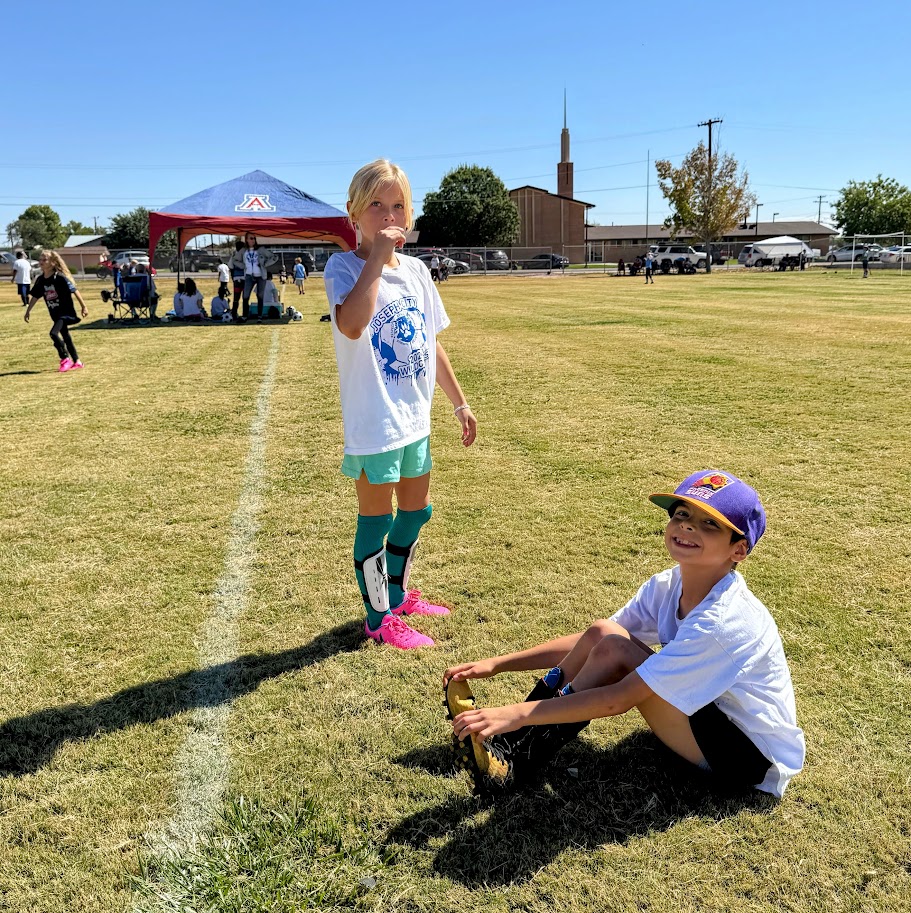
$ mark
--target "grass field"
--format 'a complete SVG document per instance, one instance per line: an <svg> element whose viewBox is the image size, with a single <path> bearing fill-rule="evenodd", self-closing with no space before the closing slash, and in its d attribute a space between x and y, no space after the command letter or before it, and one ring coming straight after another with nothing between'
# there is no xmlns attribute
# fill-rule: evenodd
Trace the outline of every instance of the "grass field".
<svg viewBox="0 0 911 913"><path fill-rule="evenodd" d="M440 647L409 655L366 645L350 560L356 506L351 485L340 475L341 427L334 358L320 279L309 281L302 324L104 327L98 283L83 283L91 318L73 333L86 369L59 376L42 305L26 327L12 285L0 284L0 600L0 911L227 910L536 911L907 911L911 902L911 559L907 508L911 486L911 284L889 274L870 279L814 271L657 278L655 285L601 276L455 278L441 289L453 323L442 338L479 421L479 443L466 452L442 394L434 407L434 517L422 540L414 584L456 607L451 617L419 622ZM451 774L439 679L444 667L578 629L621 606L645 578L669 564L661 539L662 515L645 496L709 466L725 468L752 481L763 495L770 528L743 573L777 618L791 667L809 759L781 802L719 800L659 747L635 714L596 723L562 753L543 786L492 806L470 797L466 781ZM532 676L513 674L479 684L479 701L502 702L525 696ZM197 829L162 846L182 813Z"/></svg>

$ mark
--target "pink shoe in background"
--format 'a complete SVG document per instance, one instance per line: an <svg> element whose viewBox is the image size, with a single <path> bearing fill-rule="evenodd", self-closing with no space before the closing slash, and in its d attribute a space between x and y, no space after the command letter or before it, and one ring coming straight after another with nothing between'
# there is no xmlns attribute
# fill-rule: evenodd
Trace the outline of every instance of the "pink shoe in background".
<svg viewBox="0 0 911 913"><path fill-rule="evenodd" d="M450 611L447 607L430 603L421 598L421 590L412 589L407 592L404 600L401 605L391 610L396 615L434 615L438 616L449 615Z"/></svg>
<svg viewBox="0 0 911 913"><path fill-rule="evenodd" d="M427 646L434 646L434 641L430 638L413 629L406 623L396 616L387 614L378 628L374 631L365 624L365 634L379 643L384 643L402 649L412 649Z"/></svg>
<svg viewBox="0 0 911 913"><path fill-rule="evenodd" d="M78 359L71 364L70 370L79 369L84 367L84 363Z"/></svg>
<svg viewBox="0 0 911 913"><path fill-rule="evenodd" d="M66 372L72 369L74 365L73 361L68 357L60 360L59 372L61 373Z"/></svg>

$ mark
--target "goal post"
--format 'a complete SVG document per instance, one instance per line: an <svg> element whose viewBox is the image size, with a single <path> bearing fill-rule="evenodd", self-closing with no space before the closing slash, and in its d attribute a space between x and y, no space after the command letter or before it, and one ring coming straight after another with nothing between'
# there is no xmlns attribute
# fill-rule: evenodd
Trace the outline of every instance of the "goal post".
<svg viewBox="0 0 911 913"><path fill-rule="evenodd" d="M904 231L879 234L855 234L851 239L852 250L851 265L852 273L858 259L861 259L864 247L870 244L876 244L885 249L892 247L905 248L907 235ZM897 264L900 272L903 276L905 255L900 252ZM849 239L845 236L845 247Z"/></svg>

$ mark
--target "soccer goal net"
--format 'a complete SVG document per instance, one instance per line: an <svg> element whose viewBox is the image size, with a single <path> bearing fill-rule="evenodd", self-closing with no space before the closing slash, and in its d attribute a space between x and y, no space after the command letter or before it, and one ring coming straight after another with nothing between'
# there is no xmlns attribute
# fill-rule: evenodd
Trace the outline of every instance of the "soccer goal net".
<svg viewBox="0 0 911 913"><path fill-rule="evenodd" d="M851 245L852 249L851 260L851 270L855 269L855 265L862 262L865 248L867 251L869 260L879 261L883 268L896 268L903 274L906 257L911 266L911 247L905 246L911 239L904 231L885 234L857 234L849 238L845 238L845 247Z"/></svg>

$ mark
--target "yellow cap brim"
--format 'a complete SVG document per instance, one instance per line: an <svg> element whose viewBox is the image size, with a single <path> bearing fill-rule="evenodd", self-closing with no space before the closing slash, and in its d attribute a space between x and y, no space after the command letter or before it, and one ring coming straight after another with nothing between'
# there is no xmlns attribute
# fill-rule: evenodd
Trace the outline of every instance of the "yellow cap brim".
<svg viewBox="0 0 911 913"><path fill-rule="evenodd" d="M657 493L649 495L649 500L666 511L670 511L671 506L675 503L681 501L698 508L711 516L726 527L740 535L747 535L744 531L735 526L722 514L707 504L697 499L677 494Z"/></svg>

